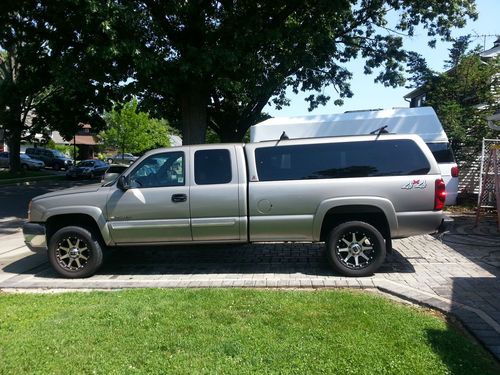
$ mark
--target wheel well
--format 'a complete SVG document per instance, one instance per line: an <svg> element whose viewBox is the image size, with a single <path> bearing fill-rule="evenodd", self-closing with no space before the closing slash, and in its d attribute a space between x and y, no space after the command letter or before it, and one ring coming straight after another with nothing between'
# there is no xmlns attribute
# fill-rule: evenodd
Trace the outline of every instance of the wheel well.
<svg viewBox="0 0 500 375"><path fill-rule="evenodd" d="M89 230L100 240L101 244L104 244L104 242L99 228L97 224L94 219L90 216L85 214L64 214L50 217L46 223L46 231L47 241L50 241L51 236L60 229L67 226L75 226L82 227Z"/></svg>
<svg viewBox="0 0 500 375"><path fill-rule="evenodd" d="M377 207L360 205L350 205L348 206L341 206L330 209L326 214L323 220L320 237L321 241L325 241L331 229L344 222L349 221L362 221L370 224L378 230L386 240L390 242L390 228L386 217L383 211Z"/></svg>

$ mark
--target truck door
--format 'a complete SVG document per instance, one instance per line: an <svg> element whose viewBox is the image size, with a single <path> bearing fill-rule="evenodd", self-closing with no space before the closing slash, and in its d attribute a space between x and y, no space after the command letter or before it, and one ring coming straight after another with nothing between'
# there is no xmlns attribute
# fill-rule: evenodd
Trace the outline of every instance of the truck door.
<svg viewBox="0 0 500 375"><path fill-rule="evenodd" d="M191 174L190 195L191 224L193 241L238 241L244 236L246 241L246 233L240 234L240 224L246 228L246 207L240 207L246 198L239 197L245 192L244 181L240 181L236 160L235 146L219 147L209 146L205 147L192 148L190 157L193 162L194 168Z"/></svg>
<svg viewBox="0 0 500 375"><path fill-rule="evenodd" d="M130 187L126 192L116 188L110 193L107 204L108 224L113 239L117 244L136 243L185 242L192 240L190 227L189 196L189 188L185 178L188 162L185 151L189 148L184 148L183 150L158 153L149 156L143 160L127 174Z"/></svg>

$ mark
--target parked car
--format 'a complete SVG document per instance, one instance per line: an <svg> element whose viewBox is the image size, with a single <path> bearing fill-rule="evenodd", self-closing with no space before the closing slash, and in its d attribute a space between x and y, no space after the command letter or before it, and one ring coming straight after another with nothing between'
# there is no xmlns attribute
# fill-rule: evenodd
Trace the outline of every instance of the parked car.
<svg viewBox="0 0 500 375"><path fill-rule="evenodd" d="M108 158L107 161L110 164L116 163L121 164L131 164L139 158L130 153L120 153Z"/></svg>
<svg viewBox="0 0 500 375"><path fill-rule="evenodd" d="M157 149L147 153L125 171L115 182L101 186L94 185L49 193L35 198L30 203L28 223L23 226L25 243L32 251L47 251L49 263L60 275L71 278L87 277L95 273L103 262L103 249L146 245L267 242L326 242L326 253L333 269L339 274L359 277L373 274L384 261L387 252L392 251L392 239L435 232L443 224L443 210L446 192L438 165L430 150L419 135L380 134L374 135L272 141L247 144L216 144Z"/></svg>
<svg viewBox="0 0 500 375"><path fill-rule="evenodd" d="M73 161L61 152L57 150L40 148L29 148L24 152L32 158L34 158L43 161L47 167L53 168L54 170L67 169L73 165Z"/></svg>
<svg viewBox="0 0 500 375"><path fill-rule="evenodd" d="M109 167L104 174L101 180L101 184L106 184L113 181L123 173L128 167L127 165L119 164L114 164L109 166Z"/></svg>
<svg viewBox="0 0 500 375"><path fill-rule="evenodd" d="M21 167L25 170L39 170L45 166L43 162L39 160L31 158L24 153L20 153ZM9 152L2 152L0 155L0 168L9 168L10 162Z"/></svg>
<svg viewBox="0 0 500 375"><path fill-rule="evenodd" d="M66 175L69 178L84 178L93 179L96 177L100 177L104 175L109 166L108 164L100 160L95 160L87 160L81 161L67 170Z"/></svg>

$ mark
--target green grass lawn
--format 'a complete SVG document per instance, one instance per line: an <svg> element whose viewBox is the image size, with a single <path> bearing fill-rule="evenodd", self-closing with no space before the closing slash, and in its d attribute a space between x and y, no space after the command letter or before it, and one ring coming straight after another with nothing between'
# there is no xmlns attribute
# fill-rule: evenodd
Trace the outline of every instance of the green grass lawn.
<svg viewBox="0 0 500 375"><path fill-rule="evenodd" d="M134 374L138 373L175 374L446 374L499 374L499 367L484 350L440 319L418 309L401 305L377 296L346 291L280 291L235 289L169 290L148 289L107 292L50 294L0 294L0 374L40 373L69 374L91 373L106 374Z"/></svg>

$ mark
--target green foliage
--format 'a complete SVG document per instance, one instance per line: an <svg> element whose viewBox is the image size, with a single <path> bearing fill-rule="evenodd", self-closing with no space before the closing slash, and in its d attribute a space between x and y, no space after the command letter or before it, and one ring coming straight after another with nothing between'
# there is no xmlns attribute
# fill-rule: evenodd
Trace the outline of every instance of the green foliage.
<svg viewBox="0 0 500 375"><path fill-rule="evenodd" d="M111 108L111 100L121 100L129 94L141 97L141 107L157 118L167 118L171 124L181 124L184 144L204 142L207 124L214 130L222 141L241 141L250 125L262 120L262 112L268 102L278 108L289 105L286 90L314 92L306 98L311 110L332 100L338 105L353 94L349 82L352 75L346 64L362 57L365 63L365 74L375 74L375 81L388 86L404 84L404 64L409 58L402 46L401 32L413 36L418 25L426 29L431 44L439 37L449 40L452 27L463 27L468 18L477 18L474 0L420 0L333 1L329 0L221 1L95 1L3 0L0 7L0 49L4 51L0 63L0 121L15 155L21 138L50 128L57 129L64 136L73 136L79 122L89 122L95 130L104 125L100 114ZM337 93L333 99L323 93L326 86L333 86ZM27 116L31 110L36 113L28 133ZM15 168L19 167L18 159L12 158Z"/></svg>
<svg viewBox="0 0 500 375"><path fill-rule="evenodd" d="M0 294L0 374L36 373L75 374L91 373L114 374L332 374L424 374L489 375L498 374L498 367L482 347L472 342L444 321L415 308L397 304L379 296L343 291L286 291L219 289L189 290L148 289L110 292L43 294ZM76 321L79 329L69 329Z"/></svg>
<svg viewBox="0 0 500 375"><path fill-rule="evenodd" d="M6 0L0 3L0 125L4 129L7 142L14 156L11 160L11 169L16 170L20 168L18 153L22 139L28 140L38 133L47 134L49 129L56 129L64 136L72 136L77 131L79 122L89 122L95 130L104 125L100 113L111 105L110 96L114 88L123 77L128 68L126 62L120 55L118 44L127 42L125 34L117 38L117 30L122 22L126 22L126 17L117 13L121 6L116 1L98 2L92 0L56 2L52 1ZM112 23L116 27L112 30L108 25Z"/></svg>
<svg viewBox="0 0 500 375"><path fill-rule="evenodd" d="M500 108L498 97L499 92L494 93L500 86L500 58L490 59L484 62L477 53L471 52L459 58L452 56L457 62L455 66L447 72L431 78L425 86L426 96L425 104L434 108L447 134L453 141L452 146L459 161L466 161L477 156L481 148L481 139L491 137L496 138L498 134L487 126L486 118Z"/></svg>
<svg viewBox="0 0 500 375"><path fill-rule="evenodd" d="M403 50L401 32L413 36L418 25L422 25L433 43L438 36L449 40L452 27L463 27L467 18L477 18L474 0L453 0L445 2L430 0L415 1L411 0L367 1L357 2L322 0L300 0L201 2L157 1L132 1L130 5L135 16L130 24L132 31L139 39L132 56L136 73L128 88L131 92L144 98L143 105L158 116L168 118L171 123L181 123L184 132L183 143L204 142L206 124L217 133L222 141L240 141L250 126L260 120L261 112L269 101L277 108L289 105L286 90L291 87L294 92L315 92L306 98L311 110L327 103L331 98L323 94L325 86L333 86L337 93L333 104L342 105L343 99L353 96L349 83L352 75L347 66L348 62L361 58L365 60L365 74L375 74L375 81L388 86L404 85L404 64L408 59L408 52Z"/></svg>
<svg viewBox="0 0 500 375"><path fill-rule="evenodd" d="M166 121L151 118L148 113L138 111L138 103L137 99L134 99L122 105L120 109L115 109L105 114L105 118L107 125L106 131L101 132L101 136L106 146L116 148L121 152L129 152L139 154L151 149L170 146L169 135L169 127Z"/></svg>

